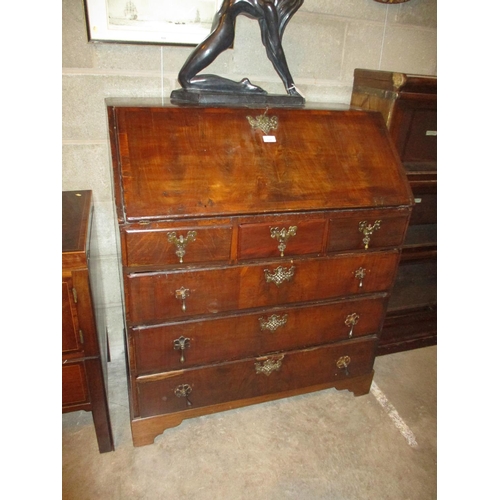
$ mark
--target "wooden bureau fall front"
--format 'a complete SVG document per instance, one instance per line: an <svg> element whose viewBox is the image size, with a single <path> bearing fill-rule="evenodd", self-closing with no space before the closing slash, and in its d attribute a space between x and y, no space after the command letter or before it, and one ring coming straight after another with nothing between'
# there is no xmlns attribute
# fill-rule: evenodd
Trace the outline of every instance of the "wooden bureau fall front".
<svg viewBox="0 0 500 500"><path fill-rule="evenodd" d="M378 338L393 285L413 203L408 181L380 113L309 106L297 109L284 108L175 106L149 101L122 101L110 98L107 103L114 176L114 193L120 233L131 423L134 446L152 443L165 429L180 424L183 419L326 388L349 389L356 395L366 394L370 388Z"/></svg>

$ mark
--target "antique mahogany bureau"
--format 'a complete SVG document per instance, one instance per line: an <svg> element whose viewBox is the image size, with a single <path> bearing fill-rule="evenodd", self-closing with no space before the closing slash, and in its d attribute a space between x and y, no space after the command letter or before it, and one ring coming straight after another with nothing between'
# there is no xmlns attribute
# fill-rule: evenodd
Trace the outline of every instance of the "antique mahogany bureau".
<svg viewBox="0 0 500 500"><path fill-rule="evenodd" d="M356 69L354 73L354 83L351 100L352 105L363 109L380 111L404 166L415 200L415 204L403 248L400 266L389 304L385 321L380 336L378 355L437 344L437 77L376 70Z"/></svg>
<svg viewBox="0 0 500 500"><path fill-rule="evenodd" d="M215 107L163 104L154 100L123 101L107 99L114 182L114 194L120 234L131 424L134 446L151 444L157 435L191 417L327 388L348 389L358 396L370 392L377 341L396 274L413 200L405 173L379 113L308 105L303 108Z"/></svg>
<svg viewBox="0 0 500 500"><path fill-rule="evenodd" d="M93 219L92 191L62 191L62 409L63 413L80 410L92 411L93 419L100 453L114 450L106 387L108 351L106 327L95 307L95 300L100 287L99 276L94 256L96 248L95 227Z"/></svg>

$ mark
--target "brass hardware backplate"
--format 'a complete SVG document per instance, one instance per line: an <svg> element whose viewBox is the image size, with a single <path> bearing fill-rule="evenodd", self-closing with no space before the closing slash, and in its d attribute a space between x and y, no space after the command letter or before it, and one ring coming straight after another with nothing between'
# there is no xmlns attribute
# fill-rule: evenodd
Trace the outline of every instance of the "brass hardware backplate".
<svg viewBox="0 0 500 500"><path fill-rule="evenodd" d="M355 278L359 280L359 288L363 287L363 279L365 278L366 274L366 269L361 267L354 271L353 273Z"/></svg>
<svg viewBox="0 0 500 500"><path fill-rule="evenodd" d="M173 343L174 345L174 350L180 350L181 352L180 362L183 363L185 362L184 351L185 349L190 347L190 338L187 338L183 336L182 336L177 339L175 339Z"/></svg>
<svg viewBox="0 0 500 500"><path fill-rule="evenodd" d="M181 288L175 291L175 295L176 299L181 301L182 303L182 311L185 312L186 310L186 300L187 298L190 294L190 290L183 287L181 287Z"/></svg>
<svg viewBox="0 0 500 500"><path fill-rule="evenodd" d="M196 240L196 231L188 231L188 232L185 238L182 234L178 238L175 232L167 232L167 238L170 243L175 244L177 249L175 253L178 257L180 263L183 263L183 259L186 252L186 248L187 244Z"/></svg>
<svg viewBox="0 0 500 500"><path fill-rule="evenodd" d="M288 315L286 314L280 317L279 315L274 314L266 319L263 317L259 318L260 327L262 331L267 330L272 331L276 331L279 327L284 326L287 322Z"/></svg>
<svg viewBox="0 0 500 500"><path fill-rule="evenodd" d="M280 266L272 272L267 269L264 270L265 275L265 279L267 283L272 282L279 286L286 281L290 281L294 275L296 267L292 266L288 269L284 267Z"/></svg>
<svg viewBox="0 0 500 500"><path fill-rule="evenodd" d="M366 221L361 221L359 224L359 232L363 233L364 237L362 241L363 241L365 249L368 249L370 241L370 237L375 231L380 229L381 220L375 220L374 224L370 224Z"/></svg>
<svg viewBox="0 0 500 500"><path fill-rule="evenodd" d="M278 250L279 250L282 258L284 255L284 251L286 247L286 243L290 237L295 236L297 232L297 226L291 226L287 229L283 228L280 229L277 227L270 228L271 238L275 239L279 242L278 246Z"/></svg>
<svg viewBox="0 0 500 500"><path fill-rule="evenodd" d="M345 325L349 327L350 327L349 336L350 339L353 335L353 331L354 327L358 322L360 318L360 316L356 313L352 313L347 316L345 320Z"/></svg>
<svg viewBox="0 0 500 500"><path fill-rule="evenodd" d="M278 125L278 118L275 116L270 117L264 114L258 116L255 118L247 115L247 119L253 129L261 129L265 134L269 134L270 130L277 129Z"/></svg>
<svg viewBox="0 0 500 500"><path fill-rule="evenodd" d="M268 357L265 361L261 362L256 362L255 365L256 374L262 373L268 376L274 371L278 371L281 367L283 358L284 360L284 355L276 357Z"/></svg>
<svg viewBox="0 0 500 500"><path fill-rule="evenodd" d="M192 406L192 404L190 400L189 399L189 395L191 394L192 390L191 386L188 384L184 384L177 386L174 391L174 393L178 398L185 397L187 406Z"/></svg>

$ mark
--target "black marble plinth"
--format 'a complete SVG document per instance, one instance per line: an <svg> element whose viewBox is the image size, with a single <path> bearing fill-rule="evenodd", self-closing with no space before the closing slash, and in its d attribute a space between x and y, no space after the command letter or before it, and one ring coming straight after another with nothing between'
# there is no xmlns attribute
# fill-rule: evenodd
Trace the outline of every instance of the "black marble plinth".
<svg viewBox="0 0 500 500"><path fill-rule="evenodd" d="M229 93L219 92L197 91L190 91L183 89L173 90L170 96L171 102L175 104L185 104L190 103L194 104L223 105L236 105L257 104L277 106L298 107L305 105L305 99L301 96L282 95L262 93L237 93L233 92Z"/></svg>

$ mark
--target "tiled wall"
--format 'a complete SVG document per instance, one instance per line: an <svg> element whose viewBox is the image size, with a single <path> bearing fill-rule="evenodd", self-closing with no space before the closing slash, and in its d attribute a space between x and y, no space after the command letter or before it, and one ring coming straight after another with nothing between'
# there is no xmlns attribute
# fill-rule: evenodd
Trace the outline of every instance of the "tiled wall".
<svg viewBox="0 0 500 500"><path fill-rule="evenodd" d="M160 96L167 97L177 85L177 74L193 47L101 43L88 43L83 0L63 0L62 81L63 126L62 183L63 190L89 189L93 190L100 251L99 260L104 279L104 298L99 305L105 313L110 336L111 354L123 351L123 329L119 272L112 200L111 175L104 98L109 97ZM411 0L402 4L388 5L369 0L306 0L287 26L283 40L288 64L297 86L309 102L325 101L349 104L354 68L364 68L437 75L437 0ZM242 16L237 21L234 48L221 54L209 71L235 80L246 77L271 93L283 93L285 89L266 56L261 42L258 23Z"/></svg>

